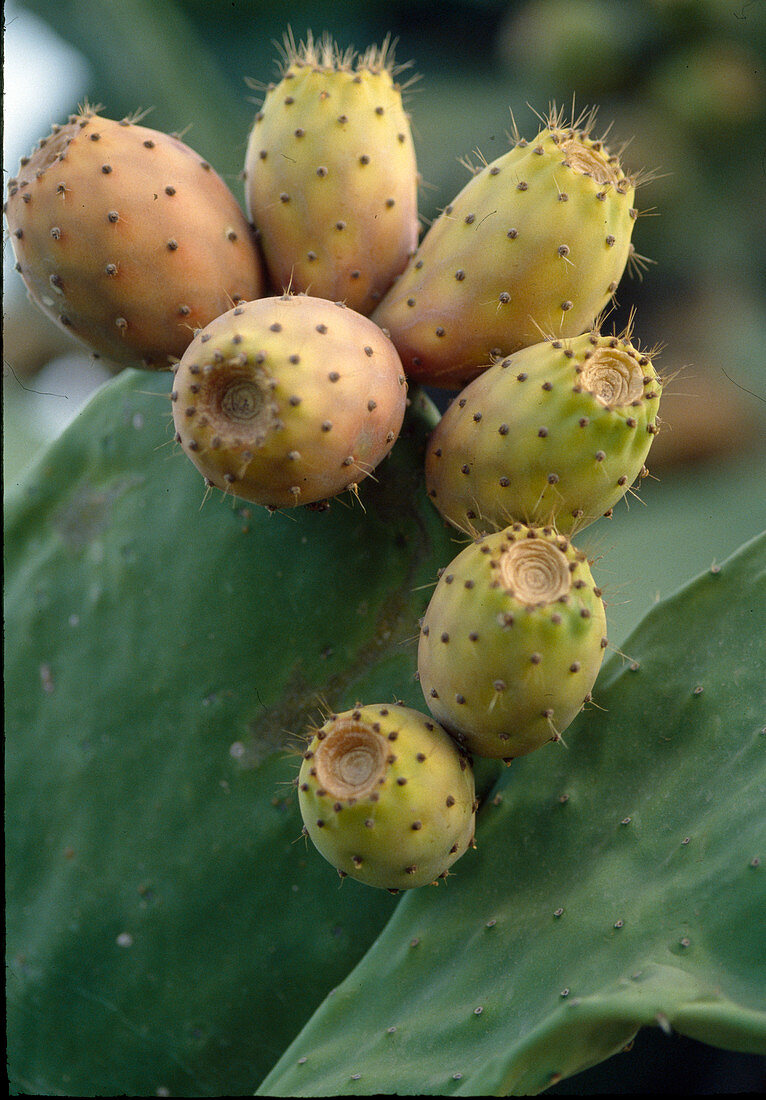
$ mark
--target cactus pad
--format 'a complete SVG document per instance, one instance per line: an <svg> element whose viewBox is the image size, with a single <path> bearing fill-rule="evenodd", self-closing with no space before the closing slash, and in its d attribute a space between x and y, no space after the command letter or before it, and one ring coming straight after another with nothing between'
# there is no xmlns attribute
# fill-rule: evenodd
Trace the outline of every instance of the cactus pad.
<svg viewBox="0 0 766 1100"><path fill-rule="evenodd" d="M421 702L413 680L413 625L423 613L435 563L450 556L450 540L421 483L425 429L436 413L415 400L389 462L360 487L360 501L274 514L204 489L199 475L173 446L168 374L128 370L105 386L6 501L6 926L9 1068L13 1087L32 1095L245 1095L251 1092L316 1006L376 937L395 901L350 879L342 884L301 835L293 736L317 718L323 696L349 708L360 697Z"/></svg>
<svg viewBox="0 0 766 1100"><path fill-rule="evenodd" d="M766 538L762 536L655 607L624 645L629 659L615 653L604 666L598 686L599 709L580 714L570 729L567 750L531 754L513 763L483 801L477 817L477 850L446 891L415 891L404 897L383 934L343 984L328 998L258 1090L260 1095L531 1095L626 1048L640 1027L657 1027L729 1049L766 1055L763 917L766 906L762 821L766 698L762 661L753 658L754 626L766 620Z"/></svg>

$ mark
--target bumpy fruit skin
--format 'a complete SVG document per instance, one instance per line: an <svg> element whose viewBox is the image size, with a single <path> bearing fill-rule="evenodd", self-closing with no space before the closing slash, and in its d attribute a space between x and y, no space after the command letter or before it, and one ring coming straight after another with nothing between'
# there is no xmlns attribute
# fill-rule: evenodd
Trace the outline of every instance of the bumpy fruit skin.
<svg viewBox="0 0 766 1100"><path fill-rule="evenodd" d="M196 335L179 363L171 396L177 441L209 483L246 500L276 508L315 503L342 492L367 476L390 451L401 429L406 403L406 380L395 347L372 321L339 303L303 295L282 295L240 304L217 318Z"/></svg>
<svg viewBox="0 0 766 1100"><path fill-rule="evenodd" d="M476 808L474 779L470 761L438 723L415 710L399 704L362 706L330 717L314 735L304 755L298 781L300 808L306 833L323 856L344 876L348 875L368 885L398 891L431 883L446 875L449 867L473 844Z"/></svg>
<svg viewBox="0 0 766 1100"><path fill-rule="evenodd" d="M558 739L588 698L601 663L606 642L604 605L584 554L549 528L531 527L518 523L501 532L478 539L461 551L441 575L422 622L418 653L419 680L428 706L434 717L474 755L510 760Z"/></svg>
<svg viewBox="0 0 766 1100"><path fill-rule="evenodd" d="M636 348L628 338L589 333L568 341L554 340L530 346L492 366L467 385L453 401L429 439L425 464L427 488L432 501L448 522L470 534L493 533L515 520L536 524L553 524L561 534L583 529L613 507L641 474L657 427L661 385L651 358Z"/></svg>
<svg viewBox="0 0 766 1100"><path fill-rule="evenodd" d="M419 248L372 316L391 335L410 379L444 388L459 388L481 372L493 358L508 355L549 335L553 338L573 337L590 328L615 292L632 250L634 184L600 141L590 138L587 129L565 128L556 117L530 142L521 139L509 152L481 168L429 228Z"/></svg>
<svg viewBox="0 0 766 1100"><path fill-rule="evenodd" d="M417 192L418 176L409 120L387 59L387 47L369 51L355 63L326 40L317 47L310 38L307 47L289 49L281 81L269 89L251 130L245 164L246 198L249 214L255 224L275 290L287 288L341 301L365 315L370 314L414 251L418 238Z"/></svg>
<svg viewBox="0 0 766 1100"><path fill-rule="evenodd" d="M41 141L32 156L23 159L17 176L9 181L5 211L19 271L34 302L57 324L97 353L119 364L166 369L183 354L195 331L239 301L257 298L263 291L262 265L251 228L228 186L197 153L176 138L125 120L115 122L86 109Z"/></svg>

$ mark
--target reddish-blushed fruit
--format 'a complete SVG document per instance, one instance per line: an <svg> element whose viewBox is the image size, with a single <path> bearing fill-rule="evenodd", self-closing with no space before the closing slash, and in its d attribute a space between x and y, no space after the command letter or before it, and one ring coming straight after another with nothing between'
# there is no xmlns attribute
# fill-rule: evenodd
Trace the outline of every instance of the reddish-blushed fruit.
<svg viewBox="0 0 766 1100"><path fill-rule="evenodd" d="M215 319L196 335L179 363L171 395L178 442L209 483L249 501L277 508L316 503L352 487L372 472L391 449L401 429L406 403L407 383L396 350L381 330L369 319L341 304L305 295L284 295L244 303Z"/></svg>
<svg viewBox="0 0 766 1100"><path fill-rule="evenodd" d="M509 152L476 168L476 174L433 223L407 267L372 316L390 334L410 379L432 385L458 389L487 367L491 361L542 340L573 337L590 328L614 294L632 251L631 236L637 213L633 206L635 178L625 175L618 158L590 135L592 118L569 127L553 112L546 125L530 143L521 138Z"/></svg>
<svg viewBox="0 0 766 1100"><path fill-rule="evenodd" d="M204 159L178 138L145 127L129 119L114 122L86 108L40 142L32 156L23 158L18 175L9 181L5 211L19 271L33 300L46 315L94 352L119 364L166 369L181 356L197 330L241 300L257 298L263 291L262 266L251 228L229 187Z"/></svg>

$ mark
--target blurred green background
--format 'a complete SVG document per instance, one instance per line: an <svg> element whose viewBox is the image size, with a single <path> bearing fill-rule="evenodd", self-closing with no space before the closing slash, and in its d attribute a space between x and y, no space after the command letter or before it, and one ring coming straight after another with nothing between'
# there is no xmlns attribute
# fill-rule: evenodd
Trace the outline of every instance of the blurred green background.
<svg viewBox="0 0 766 1100"><path fill-rule="evenodd" d="M619 646L650 603L766 527L766 30L765 0L396 0L282 5L245 0L16 0L5 5L5 178L14 173L20 156L87 97L113 118L150 106L146 125L177 132L213 164L242 200L241 172L249 128L260 96L245 83L275 78L279 43L289 23L296 38L328 31L343 46L365 47L390 35L397 40L396 58L421 76L407 94L422 182L420 206L425 226L469 179L458 159L478 149L490 160L507 149L512 112L523 136L533 137L551 101L578 110L598 105L597 132L606 130L629 170L654 169L657 177L637 191L636 250L650 260L642 278L624 278L609 325L622 326L636 307L635 333L644 346L665 345L657 365L672 380L662 401L663 430L654 443L641 503L630 498L579 540L595 556L607 600L611 640ZM40 448L63 428L107 374L28 302L4 235L4 469L7 487L15 486ZM711 1090L698 1083L695 1091L735 1091L739 1072L753 1089L754 1061L643 1033L631 1054L551 1091L614 1089L618 1070L624 1091L676 1092L672 1067L703 1065Z"/></svg>

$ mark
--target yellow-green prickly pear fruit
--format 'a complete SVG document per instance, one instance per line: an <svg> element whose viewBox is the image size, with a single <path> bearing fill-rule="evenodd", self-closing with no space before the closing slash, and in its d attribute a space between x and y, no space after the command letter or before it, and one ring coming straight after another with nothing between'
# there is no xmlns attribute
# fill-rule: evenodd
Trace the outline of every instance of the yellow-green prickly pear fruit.
<svg viewBox="0 0 766 1100"><path fill-rule="evenodd" d="M384 333L369 319L338 303L305 295L284 295L245 302L217 318L197 334L179 362L171 395L177 440L208 483L246 500L277 509L322 501L355 486L373 470L391 450L400 431L406 406L406 381L398 354Z"/></svg>
<svg viewBox="0 0 766 1100"><path fill-rule="evenodd" d="M417 191L418 175L409 119L404 109L389 41L358 56L351 50L343 52L327 37L316 43L311 36L297 47L291 36L286 37L281 81L269 87L250 133L245 166L246 204L259 236L268 269L277 290L288 288L339 301L366 315L370 313L405 266L418 241Z"/></svg>
<svg viewBox="0 0 766 1100"><path fill-rule="evenodd" d="M431 883L446 876L449 867L473 844L476 808L474 778L470 761L449 735L430 717L401 704L365 705L330 717L314 734L306 750L298 778L299 801L305 831L322 855L337 868L341 877L348 875L368 885L398 891Z"/></svg>
<svg viewBox="0 0 766 1100"><path fill-rule="evenodd" d="M432 501L448 522L472 535L498 531L515 520L536 524L552 523L561 534L581 530L615 506L642 473L656 428L661 388L650 354L641 352L624 333L620 338L591 332L570 340L547 341L530 346L491 366L465 387L453 401L429 439L425 463L427 488Z"/></svg>
<svg viewBox="0 0 766 1100"><path fill-rule="evenodd" d="M566 126L561 115L553 111L546 125L531 142L519 138L514 148L491 163L479 166L473 178L433 223L406 268L374 313L374 319L390 333L409 377L422 383L457 389L481 372L491 360L538 342L545 334L555 339L573 337L590 328L614 294L632 251L631 236L637 212L633 206L636 179L624 173L617 155L610 154L603 142L592 137L593 115Z"/></svg>
<svg viewBox="0 0 766 1100"><path fill-rule="evenodd" d="M605 612L599 589L595 586L586 556L550 528L529 527L518 522L504 531L480 538L465 548L441 574L422 622L418 653L418 670L421 687L430 711L472 754L509 760L557 740L587 700L601 664L606 641Z"/></svg>

